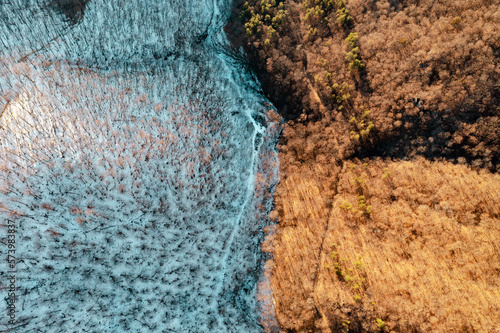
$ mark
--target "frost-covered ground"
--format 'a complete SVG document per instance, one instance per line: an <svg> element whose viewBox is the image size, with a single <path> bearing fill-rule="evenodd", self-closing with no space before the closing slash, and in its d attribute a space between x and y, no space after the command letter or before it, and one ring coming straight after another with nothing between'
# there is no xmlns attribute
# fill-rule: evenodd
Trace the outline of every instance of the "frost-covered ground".
<svg viewBox="0 0 500 333"><path fill-rule="evenodd" d="M253 332L262 330L256 293L263 257L260 251L262 232L271 203L269 191L277 181L277 157L273 147L277 136L277 124L269 119L267 105L250 73L246 72L238 54L229 50L222 29L230 4L226 1L91 0L75 18L57 8L57 1L13 0L0 2L0 233L1 241L0 282L0 332ZM16 226L16 324L8 324L8 266L6 260L9 224Z"/></svg>

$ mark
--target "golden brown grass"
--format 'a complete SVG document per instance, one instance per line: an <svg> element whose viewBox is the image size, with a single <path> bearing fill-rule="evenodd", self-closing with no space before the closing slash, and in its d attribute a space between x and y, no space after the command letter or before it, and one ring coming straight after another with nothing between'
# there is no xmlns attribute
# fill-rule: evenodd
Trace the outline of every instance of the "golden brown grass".
<svg viewBox="0 0 500 333"><path fill-rule="evenodd" d="M337 194L333 197L328 184L336 183L335 173L329 174L323 170L314 177L315 166L303 166L289 173L277 190L277 210L282 222L282 228L274 240L275 251L272 283L275 295L277 317L284 331L350 332L383 330L401 332L495 332L500 316L500 176L484 172L476 172L465 166L417 159L413 161L399 162L376 160L365 163L358 161L346 162L338 177ZM352 212L359 209L359 195L364 195L367 206L371 206L371 215ZM353 209L339 208L343 203L349 203Z"/></svg>

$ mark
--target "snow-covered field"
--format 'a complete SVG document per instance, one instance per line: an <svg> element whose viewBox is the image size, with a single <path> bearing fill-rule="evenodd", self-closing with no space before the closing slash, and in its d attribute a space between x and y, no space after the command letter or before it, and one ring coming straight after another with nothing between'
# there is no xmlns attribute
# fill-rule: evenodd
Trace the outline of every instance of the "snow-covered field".
<svg viewBox="0 0 500 333"><path fill-rule="evenodd" d="M230 5L228 1L91 0L75 22L55 7L56 1L14 0L0 2L0 247L2 257L0 263L0 332L253 332L262 330L256 293L264 258L260 246L271 203L270 192L277 180L277 156L274 150L279 125L268 117L270 111L255 80L229 48L222 30ZM7 258L9 225L15 225L15 257L16 303L15 324L9 324L7 290L10 276Z"/></svg>

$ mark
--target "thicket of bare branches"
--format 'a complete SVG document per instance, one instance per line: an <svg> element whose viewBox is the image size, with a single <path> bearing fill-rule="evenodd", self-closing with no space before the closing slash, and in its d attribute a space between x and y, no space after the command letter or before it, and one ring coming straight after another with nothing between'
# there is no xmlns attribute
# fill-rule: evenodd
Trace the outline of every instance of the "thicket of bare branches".
<svg viewBox="0 0 500 333"><path fill-rule="evenodd" d="M499 130L500 114L500 64L499 5L492 1L352 1L331 0L286 1L248 1L231 27L231 31L239 31L241 35L233 34L233 42L244 46L268 96L285 118L292 121L293 131L285 132L284 139L288 144L290 159L301 161L328 158L341 159L352 156L377 156L406 157L418 154L432 158L440 156L456 161L461 157L475 166L497 170L500 154ZM277 25L274 18L280 15L285 16ZM311 133L316 133L314 139L309 138ZM368 132L369 122L374 124Z"/></svg>
<svg viewBox="0 0 500 333"><path fill-rule="evenodd" d="M275 215L280 219L279 232L274 236L270 250L273 254L271 277L278 321L285 332L495 332L500 306L497 295L500 282L498 278L499 267L500 212L497 203L500 198L500 177L486 171L476 172L468 166L417 158L412 161L390 161L379 159L366 161L354 160L346 162L342 168L325 168L319 163L301 165L296 172L290 172L277 188Z"/></svg>
<svg viewBox="0 0 500 333"><path fill-rule="evenodd" d="M496 297L498 286L499 233L497 204L500 188L497 175L500 159L500 6L494 1L410 0L406 1L372 0L242 0L235 7L234 19L227 29L234 45L244 47L268 97L287 121L280 146L281 180L275 193L276 208L272 216L279 221L279 228L262 247L274 255L269 264L277 319L283 331L298 332L488 332L494 330L500 306Z"/></svg>

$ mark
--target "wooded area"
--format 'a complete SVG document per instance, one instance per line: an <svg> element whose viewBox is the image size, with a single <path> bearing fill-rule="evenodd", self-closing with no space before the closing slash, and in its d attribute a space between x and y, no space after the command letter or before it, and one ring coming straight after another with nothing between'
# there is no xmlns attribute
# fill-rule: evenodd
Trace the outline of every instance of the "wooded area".
<svg viewBox="0 0 500 333"><path fill-rule="evenodd" d="M270 266L278 322L283 332L496 332L495 318L500 317L500 244L499 213L500 181L497 173L500 167L500 6L496 1L364 0L251 0L237 2L228 31L234 46L245 49L268 97L286 121L280 146L281 180L275 194L276 208L272 217L279 222L279 231L263 247L274 255Z"/></svg>

